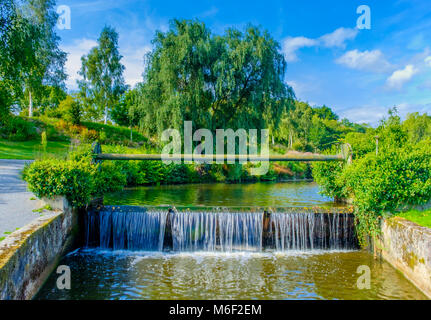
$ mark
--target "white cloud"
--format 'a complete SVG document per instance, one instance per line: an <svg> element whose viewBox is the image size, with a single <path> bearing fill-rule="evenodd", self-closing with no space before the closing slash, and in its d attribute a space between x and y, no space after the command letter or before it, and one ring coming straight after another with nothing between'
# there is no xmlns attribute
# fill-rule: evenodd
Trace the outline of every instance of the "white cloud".
<svg viewBox="0 0 431 320"><path fill-rule="evenodd" d="M343 110L338 112L341 119L342 118L346 118L353 122L358 123L364 123L372 125L377 125L379 121L387 115L387 107L372 105L368 105L370 106L355 107Z"/></svg>
<svg viewBox="0 0 431 320"><path fill-rule="evenodd" d="M343 48L345 47L345 43L347 40L351 40L355 38L359 31L356 29L345 28L341 27L332 32L333 33L326 34L320 37L320 41L321 41L323 46L328 47L339 47Z"/></svg>
<svg viewBox="0 0 431 320"><path fill-rule="evenodd" d="M68 78L66 81L67 88L70 90L78 90L77 80L81 79L81 77L78 73L81 67L81 57L88 54L93 47L97 46L97 40L85 39L76 40L72 45L62 46L63 51L67 52L68 54L67 60L65 65L66 73L68 74ZM133 87L133 86L142 81L142 74L144 70L144 55L151 50L150 46L144 46L137 48L130 47L120 48L120 52L123 56L121 61L125 67L124 78L126 83Z"/></svg>
<svg viewBox="0 0 431 320"><path fill-rule="evenodd" d="M424 113L431 113L431 103L424 104L418 103L414 103L400 102L390 106L376 104L372 104L365 106L358 107L354 107L347 109L343 110L339 112L340 118L346 118L356 123L367 123L373 126L377 126L381 120L388 117L388 110L395 105L397 107L398 113L402 119L405 119L409 113L415 112Z"/></svg>
<svg viewBox="0 0 431 320"><path fill-rule="evenodd" d="M297 51L302 48L307 47L316 47L320 46L328 48L337 47L344 48L346 40L351 40L355 38L358 32L358 29L339 28L334 31L330 33L324 35L316 39L309 38L301 36L297 37L288 37L283 40L282 45L282 51L285 57L286 61L291 62L298 61Z"/></svg>
<svg viewBox="0 0 431 320"><path fill-rule="evenodd" d="M390 63L386 60L383 54L380 50L374 50L370 51L366 50L362 52L356 49L347 52L335 61L340 64L352 69L372 71L373 72L383 72L388 71L391 67Z"/></svg>
<svg viewBox="0 0 431 320"><path fill-rule="evenodd" d="M142 79L142 74L144 70L144 57L151 49L148 45L138 49L128 48L124 50L119 49L123 56L123 58L121 61L125 67L124 76L125 82L132 87L135 86L138 82L142 82L143 78Z"/></svg>
<svg viewBox="0 0 431 320"><path fill-rule="evenodd" d="M211 17L215 15L219 12L219 9L217 7L213 6L211 8L197 15L197 17L202 18L200 19L204 18Z"/></svg>
<svg viewBox="0 0 431 320"><path fill-rule="evenodd" d="M413 76L419 71L414 65L410 64L403 69L397 70L392 73L392 75L388 78L386 83L389 88L396 89L401 89L404 84L412 79Z"/></svg>
<svg viewBox="0 0 431 320"><path fill-rule="evenodd" d="M304 37L300 36L302 37L289 37L287 38L283 41L282 50L284 54L286 61L293 62L293 61L297 61L298 59L296 52L299 49L305 47L310 47L315 46L319 43L316 40Z"/></svg>
<svg viewBox="0 0 431 320"><path fill-rule="evenodd" d="M427 66L431 67L431 56L429 56L424 59L426 60L424 60Z"/></svg>
<svg viewBox="0 0 431 320"><path fill-rule="evenodd" d="M84 39L75 40L72 45L62 46L62 50L68 53L67 60L65 64L65 70L68 75L68 79L66 80L66 84L69 90L74 90L78 88L76 81L81 77L77 74L81 67L81 56L88 54L91 49L97 45L97 41L89 39L83 38Z"/></svg>

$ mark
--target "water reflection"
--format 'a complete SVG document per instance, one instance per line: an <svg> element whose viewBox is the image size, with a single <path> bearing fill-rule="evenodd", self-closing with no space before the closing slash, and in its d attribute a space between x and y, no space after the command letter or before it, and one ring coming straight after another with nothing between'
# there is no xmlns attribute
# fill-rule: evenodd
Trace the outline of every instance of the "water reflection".
<svg viewBox="0 0 431 320"><path fill-rule="evenodd" d="M323 196L318 193L318 186L312 182L284 182L282 183L264 183L242 184L200 184L178 185L151 186L128 189L121 192L111 194L105 196L105 203L112 205L154 205L197 206L213 206L280 207L329 206L335 206L331 199Z"/></svg>

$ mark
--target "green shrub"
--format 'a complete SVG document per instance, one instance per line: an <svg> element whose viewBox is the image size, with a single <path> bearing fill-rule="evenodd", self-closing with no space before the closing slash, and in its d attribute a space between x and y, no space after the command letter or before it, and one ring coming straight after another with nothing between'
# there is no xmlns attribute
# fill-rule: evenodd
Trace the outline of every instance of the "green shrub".
<svg viewBox="0 0 431 320"><path fill-rule="evenodd" d="M312 174L314 179L320 188L320 193L324 195L332 198L336 201L341 201L347 197L344 193L344 186L339 184L339 180L338 178L341 174L344 167L344 163L336 161L338 162L317 162L313 164L312 169Z"/></svg>
<svg viewBox="0 0 431 320"><path fill-rule="evenodd" d="M63 119L75 125L79 125L81 121L82 112L82 108L79 102L76 98L69 95L68 95L64 100L60 102L58 109L60 112Z"/></svg>
<svg viewBox="0 0 431 320"><path fill-rule="evenodd" d="M167 166L166 174L166 178L165 182L167 183L174 184L181 184L185 183L190 182L191 178L191 172L189 168L186 164L171 164Z"/></svg>
<svg viewBox="0 0 431 320"><path fill-rule="evenodd" d="M9 140L14 141L23 141L30 140L36 138L37 134L36 128L34 122L26 121L24 118L16 116L10 116L5 120L3 124L0 128L0 135Z"/></svg>
<svg viewBox="0 0 431 320"><path fill-rule="evenodd" d="M345 169L335 184L343 187L343 194L352 198L354 202L359 235L369 234L375 236L379 231L379 221L385 214L402 209L406 206L424 204L431 200L431 149L427 140L415 145L410 145L400 148L394 148L378 155L370 154L356 161Z"/></svg>
<svg viewBox="0 0 431 320"><path fill-rule="evenodd" d="M94 177L96 173L96 166L93 166L86 162L82 161L62 160L52 160L47 160L37 161L26 167L23 174L24 179L28 182L29 189L39 198L45 197L50 198L57 196L65 196L72 206L77 207L81 207L86 205L90 201L91 197L95 190Z"/></svg>
<svg viewBox="0 0 431 320"><path fill-rule="evenodd" d="M317 162L313 163L312 168L312 175L314 179L320 187L320 193L324 195L332 198L336 201L341 201L348 197L344 192L344 187L339 181L339 177L342 173L345 166L344 162L335 161L333 162ZM334 146L324 152L326 154L336 154L338 149Z"/></svg>
<svg viewBox="0 0 431 320"><path fill-rule="evenodd" d="M46 131L43 131L41 135L41 143L44 151L46 152L48 142L47 138L47 134Z"/></svg>
<svg viewBox="0 0 431 320"><path fill-rule="evenodd" d="M100 169L94 174L94 178L95 190L94 194L98 195L102 195L106 193L120 191L127 185L127 176L120 171L117 171L114 163L110 161L105 161L100 165Z"/></svg>

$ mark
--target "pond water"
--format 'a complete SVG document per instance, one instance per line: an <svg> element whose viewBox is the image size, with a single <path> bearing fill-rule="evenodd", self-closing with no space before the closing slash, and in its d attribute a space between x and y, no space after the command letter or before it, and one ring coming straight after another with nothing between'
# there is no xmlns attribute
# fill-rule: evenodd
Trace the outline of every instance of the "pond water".
<svg viewBox="0 0 431 320"><path fill-rule="evenodd" d="M94 248L79 248L64 257L60 263L71 268L71 290L58 290L56 284L58 274L54 271L37 295L36 299L246 299L425 299L427 298L396 270L386 262L374 259L370 253L362 250L326 250L306 249L301 251L286 248L282 252L278 249L229 252L205 251L205 245L199 251L175 252L163 252L156 248L154 252L106 249L101 247ZM317 185L309 182L294 182L290 183L262 183L241 185L213 184L142 187L105 196L105 204L114 205L163 206L205 206L284 207L304 207L333 205L329 199L319 195ZM100 236L118 229L114 224L133 231L135 236L152 231L135 222L144 221L138 214L123 223L123 214L111 214L113 220L108 224L104 212L105 222L100 220ZM180 222L183 229L174 226L172 230L188 230L191 237L201 235L210 218L201 214L205 219L199 224L190 218ZM357 282L359 277L358 268L370 268L370 289L358 289ZM158 221L163 215L159 213L151 221ZM245 219L251 227L257 221ZM297 227L295 232L304 232L304 227ZM233 225L233 232L241 232ZM218 217L219 224L225 217Z"/></svg>
<svg viewBox="0 0 431 320"><path fill-rule="evenodd" d="M238 184L220 184L222 183L208 184L166 185L156 186L141 187L125 190L117 193L113 193L105 196L104 203L111 205L153 205L158 206L162 205L171 206L218 206L273 207L294 207L327 206L331 207L336 206L331 199L319 194L319 187L313 182L298 181L298 182L262 183Z"/></svg>
<svg viewBox="0 0 431 320"><path fill-rule="evenodd" d="M116 251L96 249L82 249L65 257L60 263L71 267L71 290L59 290L56 286L57 274L53 273L35 299L427 299L398 272L387 263L376 261L368 252L358 251L263 253L181 253L177 254ZM370 289L358 289L357 282L359 275L356 270L362 265L369 266L371 273Z"/></svg>

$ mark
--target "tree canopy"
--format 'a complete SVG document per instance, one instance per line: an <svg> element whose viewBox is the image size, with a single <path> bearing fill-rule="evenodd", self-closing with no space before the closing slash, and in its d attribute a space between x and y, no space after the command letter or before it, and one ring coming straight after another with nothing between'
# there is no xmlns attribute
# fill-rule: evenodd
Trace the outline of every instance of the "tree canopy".
<svg viewBox="0 0 431 320"><path fill-rule="evenodd" d="M286 64L283 55L279 52L280 46L267 32L253 26L248 26L244 32L234 29L228 29L223 36L213 35L202 22L185 20L173 20L167 32L158 32L153 40L154 48L146 57L146 70L140 92L141 98L137 107L142 128L149 133L159 133L168 128L182 128L183 121L192 121L196 127L209 129L213 131L218 128L263 128L270 124L277 126L282 113L292 101L294 97L293 90L284 83Z"/></svg>
<svg viewBox="0 0 431 320"><path fill-rule="evenodd" d="M25 0L21 1L5 0L0 5L1 24L0 31L2 40L0 47L1 54L0 63L1 98L4 102L4 108L9 109L12 104L16 104L26 88L29 105L29 113L31 117L33 110L33 96L40 97L44 94L44 86L62 87L66 78L64 67L67 55L59 49L59 38L55 32L55 26L57 22L58 16L54 9L55 0Z"/></svg>
<svg viewBox="0 0 431 320"><path fill-rule="evenodd" d="M118 47L118 35L114 28L105 25L98 40L98 45L92 49L88 55L82 57L82 66L79 74L83 76L83 80L79 81L80 93L80 97L85 103L88 116L94 120L100 120L103 116L105 124L108 119L110 109L119 102L121 95L126 91L127 87L124 82L123 73L125 69L121 62L122 57L119 52Z"/></svg>

